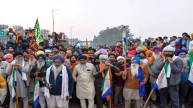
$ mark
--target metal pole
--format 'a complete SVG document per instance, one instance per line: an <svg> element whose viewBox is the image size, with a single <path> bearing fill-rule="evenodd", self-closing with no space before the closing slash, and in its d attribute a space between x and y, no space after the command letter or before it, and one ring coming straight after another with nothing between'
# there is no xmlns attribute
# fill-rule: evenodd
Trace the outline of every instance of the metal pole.
<svg viewBox="0 0 193 108"><path fill-rule="evenodd" d="M72 33L72 27L71 25L70 29L71 41L72 46L73 44Z"/></svg>
<svg viewBox="0 0 193 108"><path fill-rule="evenodd" d="M53 33L54 31L54 10L52 10L52 14L53 26Z"/></svg>

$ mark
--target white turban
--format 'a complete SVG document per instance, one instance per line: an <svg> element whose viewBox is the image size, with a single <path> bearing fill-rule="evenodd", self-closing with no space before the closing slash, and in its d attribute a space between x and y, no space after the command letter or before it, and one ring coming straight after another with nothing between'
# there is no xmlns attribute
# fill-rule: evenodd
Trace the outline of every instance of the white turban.
<svg viewBox="0 0 193 108"><path fill-rule="evenodd" d="M117 62L119 59L126 59L122 56L118 56L117 58Z"/></svg>
<svg viewBox="0 0 193 108"><path fill-rule="evenodd" d="M100 55L99 57L100 61L102 59L108 59L108 55Z"/></svg>
<svg viewBox="0 0 193 108"><path fill-rule="evenodd" d="M175 48L170 45L166 46L163 50L164 51L173 51L174 53L175 49Z"/></svg>

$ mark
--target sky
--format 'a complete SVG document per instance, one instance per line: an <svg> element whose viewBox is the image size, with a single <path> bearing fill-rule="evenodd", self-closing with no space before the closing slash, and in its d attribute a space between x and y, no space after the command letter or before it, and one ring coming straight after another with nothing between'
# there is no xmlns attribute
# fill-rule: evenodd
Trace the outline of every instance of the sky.
<svg viewBox="0 0 193 108"><path fill-rule="evenodd" d="M9 26L16 25L20 25L26 28L30 27L34 27L35 21L37 17L39 19L40 27L52 31L52 10L59 9L54 11L55 31L58 32L62 31L62 32L66 33L69 38L71 38L70 27L72 31L72 38L79 38L80 40L84 40L88 37L88 40L92 40L95 35L97 36L100 30L104 30L108 27L115 27L121 25L129 25L130 31L132 33L137 37L141 36L143 39L148 37L169 36L174 36L172 35L180 36L184 32L193 33L193 0L1 0L0 13L0 24L8 24Z"/></svg>

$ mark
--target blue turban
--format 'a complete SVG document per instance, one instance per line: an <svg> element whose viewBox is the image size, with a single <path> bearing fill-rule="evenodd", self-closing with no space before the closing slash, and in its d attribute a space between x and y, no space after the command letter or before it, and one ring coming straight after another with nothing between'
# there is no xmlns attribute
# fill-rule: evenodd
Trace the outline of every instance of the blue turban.
<svg viewBox="0 0 193 108"><path fill-rule="evenodd" d="M178 55L183 52L187 54L187 50L179 49L176 54L176 56L180 56Z"/></svg>
<svg viewBox="0 0 193 108"><path fill-rule="evenodd" d="M136 61L139 65L140 63L140 59L137 57L133 57L131 60L131 62Z"/></svg>
<svg viewBox="0 0 193 108"><path fill-rule="evenodd" d="M46 60L46 56L44 54L41 54L37 55L36 59L37 61L40 57L44 59L42 60Z"/></svg>
<svg viewBox="0 0 193 108"><path fill-rule="evenodd" d="M19 51L17 52L16 52L13 54L14 58L19 55L22 55L23 57L23 53Z"/></svg>
<svg viewBox="0 0 193 108"><path fill-rule="evenodd" d="M138 55L134 56L140 59L144 59L142 58L144 57L139 54L136 54Z"/></svg>
<svg viewBox="0 0 193 108"><path fill-rule="evenodd" d="M75 49L73 49L72 52L72 54L76 52L79 54L79 51Z"/></svg>
<svg viewBox="0 0 193 108"><path fill-rule="evenodd" d="M63 57L59 55L55 55L54 57L53 55L53 61L58 60L60 60L63 64L65 60L64 57Z"/></svg>
<svg viewBox="0 0 193 108"><path fill-rule="evenodd" d="M82 55L78 57L79 60L84 59L86 60L88 58L86 56Z"/></svg>

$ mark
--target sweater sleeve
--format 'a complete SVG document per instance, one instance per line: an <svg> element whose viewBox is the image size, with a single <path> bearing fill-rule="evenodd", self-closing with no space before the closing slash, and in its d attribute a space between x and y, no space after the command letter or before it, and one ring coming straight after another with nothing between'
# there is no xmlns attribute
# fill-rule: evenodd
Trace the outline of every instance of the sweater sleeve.
<svg viewBox="0 0 193 108"><path fill-rule="evenodd" d="M74 83L74 82L70 69L67 68L68 78L69 80L68 85L69 94L71 97L73 93Z"/></svg>
<svg viewBox="0 0 193 108"><path fill-rule="evenodd" d="M121 70L116 67L117 66L112 66L111 69L113 73L119 73L120 71Z"/></svg>
<svg viewBox="0 0 193 108"><path fill-rule="evenodd" d="M148 62L147 64L147 68L150 75L153 75L153 73L151 69L151 66Z"/></svg>
<svg viewBox="0 0 193 108"><path fill-rule="evenodd" d="M170 63L171 69L174 74L176 73L180 73L182 71L183 65L183 61L179 59L177 59L172 63Z"/></svg>
<svg viewBox="0 0 193 108"><path fill-rule="evenodd" d="M159 70L162 70L163 66L164 66L164 62L163 61L159 61L161 62L155 67Z"/></svg>

